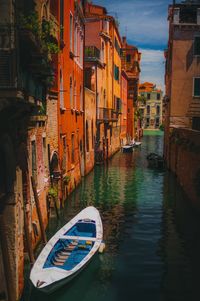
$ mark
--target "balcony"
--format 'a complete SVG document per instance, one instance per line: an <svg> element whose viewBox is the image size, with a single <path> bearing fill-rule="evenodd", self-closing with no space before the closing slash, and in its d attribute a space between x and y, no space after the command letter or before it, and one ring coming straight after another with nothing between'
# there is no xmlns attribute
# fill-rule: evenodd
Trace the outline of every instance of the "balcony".
<svg viewBox="0 0 200 301"><path fill-rule="evenodd" d="M88 62L96 62L103 65L101 62L100 55L100 51L97 47L93 46L86 46L85 49L85 61Z"/></svg>
<svg viewBox="0 0 200 301"><path fill-rule="evenodd" d="M112 109L104 108L98 108L97 115L97 120L100 122L117 122L118 120L118 115L120 114Z"/></svg>

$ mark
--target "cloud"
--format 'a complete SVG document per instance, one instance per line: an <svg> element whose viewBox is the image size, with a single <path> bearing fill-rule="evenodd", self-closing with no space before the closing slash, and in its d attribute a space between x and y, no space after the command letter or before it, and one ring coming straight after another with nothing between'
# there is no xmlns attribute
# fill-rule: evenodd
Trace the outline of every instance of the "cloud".
<svg viewBox="0 0 200 301"><path fill-rule="evenodd" d="M120 25L120 29L121 35L127 35L129 41L140 47L149 47L150 44L154 49L165 48L167 42L168 28L167 20L168 6L172 1L168 0L123 0L95 0L94 2L100 5L104 5L107 9L108 13L118 18Z"/></svg>
<svg viewBox="0 0 200 301"><path fill-rule="evenodd" d="M142 53L141 74L141 81L149 81L161 86L164 91L164 70L165 68L163 50L167 47L168 33L168 23L167 19L168 9L168 5L172 3L172 0L97 0L93 0L93 3L107 7L108 14L110 14L117 18L120 24L120 32L121 36L126 35L127 37L128 43L138 47Z"/></svg>
<svg viewBox="0 0 200 301"><path fill-rule="evenodd" d="M140 82L142 82L149 81L154 83L164 91L164 74L165 66L164 61L165 63L163 51L159 50L149 49L140 49L141 53L142 53L141 70L141 75Z"/></svg>

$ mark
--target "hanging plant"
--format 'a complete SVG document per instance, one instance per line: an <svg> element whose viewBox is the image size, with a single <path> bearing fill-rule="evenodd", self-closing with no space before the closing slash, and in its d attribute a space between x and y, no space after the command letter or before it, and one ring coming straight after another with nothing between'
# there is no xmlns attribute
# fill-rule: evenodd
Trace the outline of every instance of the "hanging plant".
<svg viewBox="0 0 200 301"><path fill-rule="evenodd" d="M48 193L49 196L53 198L57 198L58 196L58 189L53 187L50 187Z"/></svg>
<svg viewBox="0 0 200 301"><path fill-rule="evenodd" d="M63 179L63 183L67 185L70 181L71 179L71 177L69 176L65 176Z"/></svg>

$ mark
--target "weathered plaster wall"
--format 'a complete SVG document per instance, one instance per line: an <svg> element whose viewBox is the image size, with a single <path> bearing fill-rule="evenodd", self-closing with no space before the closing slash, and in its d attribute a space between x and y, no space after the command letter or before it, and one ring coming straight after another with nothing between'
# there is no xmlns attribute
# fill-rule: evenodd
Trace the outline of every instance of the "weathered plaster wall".
<svg viewBox="0 0 200 301"><path fill-rule="evenodd" d="M192 203L200 209L200 196L197 191L200 186L200 132L188 129L171 129L170 137L169 142L168 148L169 152L167 163L169 168L176 174L179 181ZM200 193L200 187L199 190Z"/></svg>

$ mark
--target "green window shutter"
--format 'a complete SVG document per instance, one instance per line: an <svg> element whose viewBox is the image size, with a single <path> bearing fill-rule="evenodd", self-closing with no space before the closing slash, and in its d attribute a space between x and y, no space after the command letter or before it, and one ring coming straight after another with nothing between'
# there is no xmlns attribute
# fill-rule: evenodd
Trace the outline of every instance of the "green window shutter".
<svg viewBox="0 0 200 301"><path fill-rule="evenodd" d="M194 55L200 55L200 36L196 37L195 36L194 43Z"/></svg>
<svg viewBox="0 0 200 301"><path fill-rule="evenodd" d="M199 96L200 98L200 78L194 78L194 96Z"/></svg>

